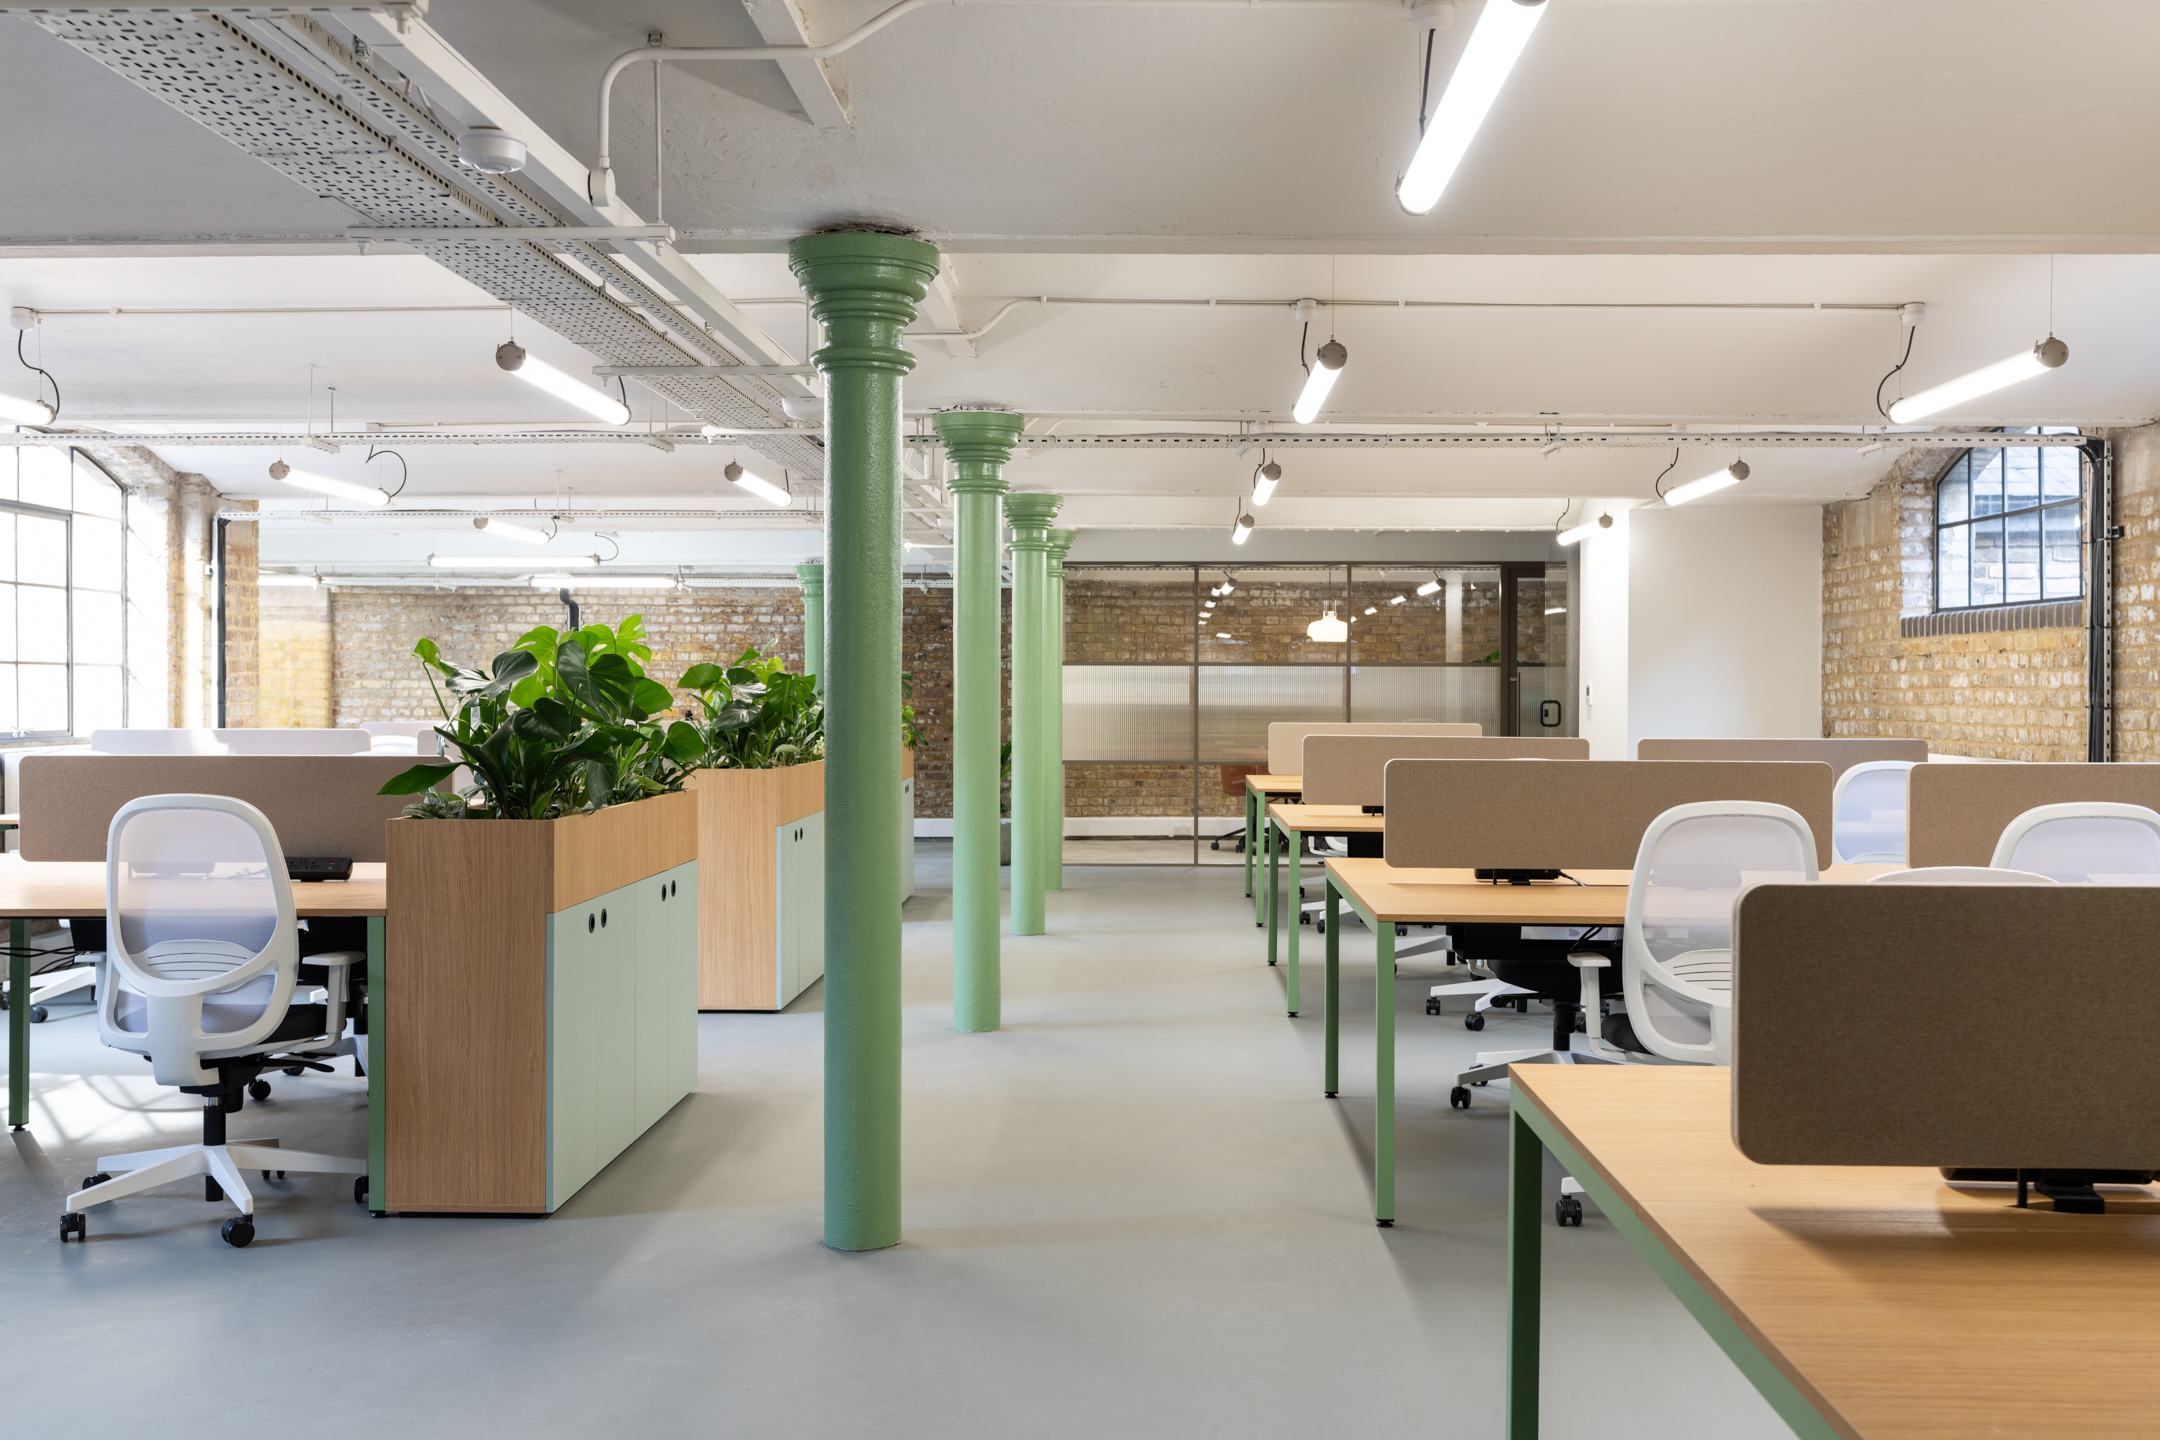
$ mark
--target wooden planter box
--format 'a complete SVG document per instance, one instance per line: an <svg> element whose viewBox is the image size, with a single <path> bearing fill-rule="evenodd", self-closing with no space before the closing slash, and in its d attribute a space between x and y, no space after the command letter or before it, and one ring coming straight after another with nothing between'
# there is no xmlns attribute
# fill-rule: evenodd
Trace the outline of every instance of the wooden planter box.
<svg viewBox="0 0 2160 1440"><path fill-rule="evenodd" d="M684 792L554 821L388 821L383 1031L373 1051L384 1078L384 1204L395 1212L551 1213L696 1085L698 800Z"/></svg>
<svg viewBox="0 0 2160 1440"><path fill-rule="evenodd" d="M823 974L824 761L788 767L699 771L686 786L696 801L697 852L700 860L698 1008L708 1010L778 1011Z"/></svg>

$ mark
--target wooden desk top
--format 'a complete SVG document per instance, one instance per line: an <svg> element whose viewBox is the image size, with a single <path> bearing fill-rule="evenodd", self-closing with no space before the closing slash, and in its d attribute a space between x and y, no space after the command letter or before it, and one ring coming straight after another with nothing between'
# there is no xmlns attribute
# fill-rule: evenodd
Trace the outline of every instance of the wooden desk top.
<svg viewBox="0 0 2160 1440"><path fill-rule="evenodd" d="M1384 833L1384 816L1364 813L1361 807L1333 805L1318 806L1277 802L1268 805L1268 814L1283 828L1303 833L1340 834Z"/></svg>
<svg viewBox="0 0 2160 1440"><path fill-rule="evenodd" d="M0 855L0 918L53 918L105 913L105 864L101 862L25 862L13 853ZM380 862L355 863L352 880L344 882L296 882L292 885L297 915L304 917L361 917L387 914L385 865Z"/></svg>
<svg viewBox="0 0 2160 1440"><path fill-rule="evenodd" d="M1534 1102L1734 1321L1841 1433L1870 1440L1969 1440L1973 1437L2150 1436L2160 1404L2160 1290L2151 1283L2160 1261L2160 1203L2127 1190L2108 1191L2106 1216L2058 1215L2042 1200L2019 1212L2007 1187L1953 1191L1930 1169L1760 1166L1743 1158L1730 1139L1730 1070L1717 1067L1539 1067L1512 1070L1516 1090Z"/></svg>
<svg viewBox="0 0 2160 1440"><path fill-rule="evenodd" d="M1294 775L1248 774L1245 778L1248 789L1261 794L1302 793L1302 776Z"/></svg>
<svg viewBox="0 0 2160 1440"><path fill-rule="evenodd" d="M1473 870L1396 868L1377 858L1335 858L1326 862L1339 887L1353 895L1377 922L1416 923L1492 923L1538 925L1617 925L1623 923L1630 872L1589 870L1567 872L1584 883L1578 886L1564 880L1519 886L1477 880ZM1857 883L1903 867L1895 865L1837 865L1821 872L1824 883Z"/></svg>

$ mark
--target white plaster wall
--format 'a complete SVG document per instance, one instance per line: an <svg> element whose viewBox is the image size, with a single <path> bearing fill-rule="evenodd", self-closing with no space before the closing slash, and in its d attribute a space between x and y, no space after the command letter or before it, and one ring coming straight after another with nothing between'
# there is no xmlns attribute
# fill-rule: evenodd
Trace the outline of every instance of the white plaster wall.
<svg viewBox="0 0 2160 1440"><path fill-rule="evenodd" d="M1822 575L1821 507L1734 505L1633 511L1630 522L1628 602L1626 756L1633 757L1634 741L1647 737L1815 737L1821 735Z"/></svg>
<svg viewBox="0 0 2160 1440"><path fill-rule="evenodd" d="M1579 544L1578 734L1589 742L1591 759L1614 760L1633 758L1629 732L1631 631L1630 542L1632 513L1626 503L1592 502L1587 514L1611 513L1615 524Z"/></svg>

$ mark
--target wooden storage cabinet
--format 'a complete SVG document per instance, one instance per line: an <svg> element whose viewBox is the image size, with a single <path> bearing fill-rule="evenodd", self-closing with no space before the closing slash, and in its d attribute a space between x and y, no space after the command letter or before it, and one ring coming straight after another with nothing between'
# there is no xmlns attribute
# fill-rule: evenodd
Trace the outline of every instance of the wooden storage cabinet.
<svg viewBox="0 0 2160 1440"><path fill-rule="evenodd" d="M548 1211L561 1206L695 1086L696 862L691 862L548 916Z"/></svg>
<svg viewBox="0 0 2160 1440"><path fill-rule="evenodd" d="M700 898L698 1006L708 1010L775 1011L785 1007L822 973L824 763L820 762L768 770L709 770L693 774L687 788L696 797Z"/></svg>

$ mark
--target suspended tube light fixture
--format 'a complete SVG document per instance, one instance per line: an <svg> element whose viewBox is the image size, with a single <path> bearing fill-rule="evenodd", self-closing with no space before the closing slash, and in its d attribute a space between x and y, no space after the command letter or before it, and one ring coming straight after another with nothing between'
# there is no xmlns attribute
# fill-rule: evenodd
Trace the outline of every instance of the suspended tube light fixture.
<svg viewBox="0 0 2160 1440"><path fill-rule="evenodd" d="M1911 423L1950 409L1966 401L2043 374L2067 363L2068 345L2051 334L2027 352L2017 354L1892 403L1887 414L1894 423Z"/></svg>
<svg viewBox="0 0 2160 1440"><path fill-rule="evenodd" d="M1263 462L1255 469L1251 499L1251 504L1256 507L1265 507L1282 477L1282 468L1279 463L1268 459L1263 451Z"/></svg>
<svg viewBox="0 0 2160 1440"><path fill-rule="evenodd" d="M732 461L724 469L724 478L741 489L749 492L777 507L791 506L793 497L790 492L755 474L744 469L739 463Z"/></svg>
<svg viewBox="0 0 2160 1440"><path fill-rule="evenodd" d="M1667 505L1679 505L1729 487L1747 479L1751 472L1746 462L1736 460L1730 466L1667 491L1663 497Z"/></svg>
<svg viewBox="0 0 2160 1440"><path fill-rule="evenodd" d="M495 517L481 516L473 519L474 528L493 534L537 545L549 543L553 536L548 532Z"/></svg>
<svg viewBox="0 0 2160 1440"><path fill-rule="evenodd" d="M495 353L497 363L500 368L612 425L626 425L632 416L627 404L578 380L528 353L513 340L498 347Z"/></svg>
<svg viewBox="0 0 2160 1440"><path fill-rule="evenodd" d="M1422 215L1435 208L1547 7L1545 0L1486 0L1470 39L1430 119L1422 117L1419 146L1398 184L1398 201L1407 212ZM1431 39L1428 32L1426 60L1429 67Z"/></svg>
<svg viewBox="0 0 2160 1440"><path fill-rule="evenodd" d="M1597 519L1583 523L1559 533L1557 537L1557 543L1563 546L1573 546L1597 534L1602 530L1610 529L1613 524L1613 517L1608 513L1603 513Z"/></svg>
<svg viewBox="0 0 2160 1440"><path fill-rule="evenodd" d="M1233 544L1242 545L1247 541L1254 527L1253 517L1247 513L1240 513L1234 523L1230 538Z"/></svg>
<svg viewBox="0 0 2160 1440"><path fill-rule="evenodd" d="M268 472L271 478L296 488L373 507L388 506L391 497L379 488L295 469L279 459L271 465Z"/></svg>

